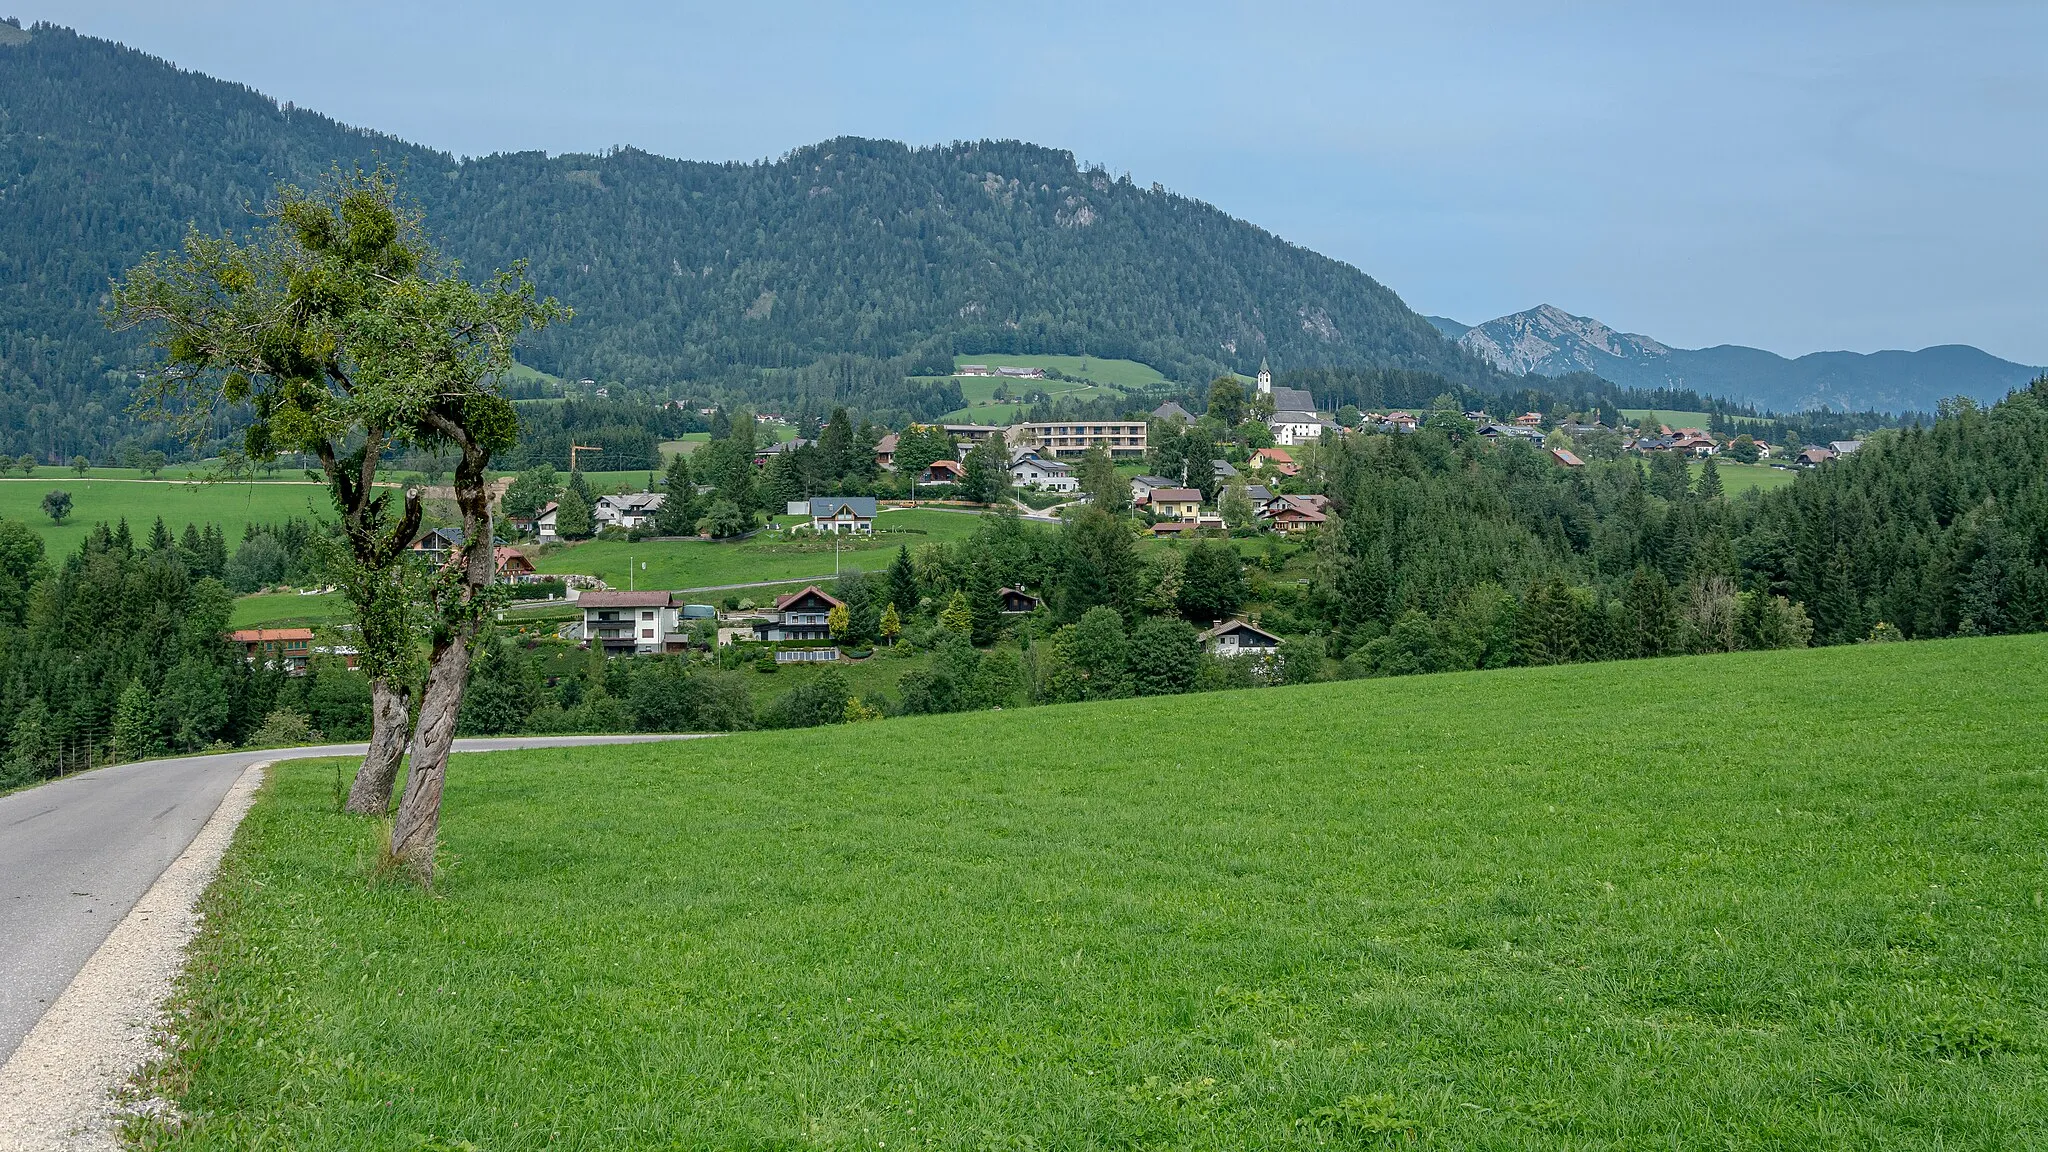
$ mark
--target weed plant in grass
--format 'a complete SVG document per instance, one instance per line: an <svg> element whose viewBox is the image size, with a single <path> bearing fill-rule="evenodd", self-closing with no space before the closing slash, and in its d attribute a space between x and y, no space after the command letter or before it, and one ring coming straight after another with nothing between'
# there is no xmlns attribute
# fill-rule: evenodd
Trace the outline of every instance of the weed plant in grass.
<svg viewBox="0 0 2048 1152"><path fill-rule="evenodd" d="M445 827L450 865L433 893L370 880L377 830L334 813L326 764L278 768L208 896L163 1081L190 1124L157 1147L346 1149L993 1148L2028 1148L2048 1143L2048 922L2040 857L2048 798L2048 637L2034 636L1502 671L916 719L669 745L468 756L451 773Z"/></svg>

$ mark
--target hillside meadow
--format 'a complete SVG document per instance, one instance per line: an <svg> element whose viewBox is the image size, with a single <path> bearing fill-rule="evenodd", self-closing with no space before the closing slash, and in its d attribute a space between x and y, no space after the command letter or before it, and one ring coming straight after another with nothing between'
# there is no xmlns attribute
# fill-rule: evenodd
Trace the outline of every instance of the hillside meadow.
<svg viewBox="0 0 2048 1152"><path fill-rule="evenodd" d="M155 1077L188 1122L136 1134L153 1148L438 1148L2025 1148L2048 1142L2048 922L2039 854L2048 801L2048 637L2033 636L1512 670L903 720L657 746L464 756L449 774L445 870L432 894L374 877L378 829L334 812L337 763L276 768L204 904L205 924L175 1008L176 1053Z"/></svg>
<svg viewBox="0 0 2048 1152"><path fill-rule="evenodd" d="M332 507L322 487L308 482L263 481L214 483L80 478L72 473L45 468L32 478L0 478L0 518L22 521L41 535L52 559L73 552L97 523L113 524L125 517L136 536L145 537L154 519L160 515L175 534L187 524L219 523L231 547L240 542L248 523L274 523L292 517L331 515ZM63 523L53 523L40 506L50 490L63 490L72 497L72 510Z"/></svg>
<svg viewBox="0 0 2048 1152"><path fill-rule="evenodd" d="M791 536L766 532L738 541L680 540L648 540L637 542L590 540L546 552L534 561L541 574L579 573L599 577L615 588L685 589L749 583L830 578L835 570L835 542L829 535L820 539L807 533ZM871 537L846 536L839 539L837 563L842 570L878 571L887 567L900 546L963 539L972 534L979 518L976 512L918 508L882 510L877 519L878 531ZM787 524L795 520L782 516L777 522Z"/></svg>

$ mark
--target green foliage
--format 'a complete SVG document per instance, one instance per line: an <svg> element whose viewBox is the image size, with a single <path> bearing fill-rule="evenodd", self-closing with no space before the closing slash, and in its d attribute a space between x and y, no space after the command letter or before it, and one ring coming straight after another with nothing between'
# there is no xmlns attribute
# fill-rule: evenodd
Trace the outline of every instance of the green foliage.
<svg viewBox="0 0 2048 1152"><path fill-rule="evenodd" d="M536 515L541 507L558 499L562 488L555 467L544 463L521 472L507 488L501 502L502 512L511 517L530 518Z"/></svg>
<svg viewBox="0 0 2048 1152"><path fill-rule="evenodd" d="M562 491L557 506L555 528L557 535L568 540L589 539L595 532L594 511L585 490L579 491L578 486L573 483ZM579 477L581 473L572 473L572 477Z"/></svg>
<svg viewBox="0 0 2048 1152"><path fill-rule="evenodd" d="M69 493L62 490L52 490L43 497L41 503L42 511L54 522L61 524L70 514L72 507L72 499Z"/></svg>
<svg viewBox="0 0 2048 1152"><path fill-rule="evenodd" d="M663 499L653 518L655 534L662 536L681 536L694 534L699 516L698 499L695 482L687 456L679 454L668 463L664 474Z"/></svg>

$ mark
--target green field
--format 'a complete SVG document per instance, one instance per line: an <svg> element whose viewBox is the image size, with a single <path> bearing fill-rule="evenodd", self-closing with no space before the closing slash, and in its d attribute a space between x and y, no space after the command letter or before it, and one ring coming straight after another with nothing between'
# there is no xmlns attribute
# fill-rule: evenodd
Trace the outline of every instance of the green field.
<svg viewBox="0 0 2048 1152"><path fill-rule="evenodd" d="M1688 428L1705 429L1710 421L1710 413L1694 411L1630 409L1620 409L1621 415L1632 421L1650 420L1675 428Z"/></svg>
<svg viewBox="0 0 2048 1152"><path fill-rule="evenodd" d="M684 540L625 542L594 540L562 548L536 559L537 571L550 574L580 573L597 576L616 588L663 589L679 589L763 581L799 580L834 573L834 540L804 535L793 538L767 532L739 542ZM872 538L843 537L839 542L839 569L879 570L886 567L899 545L965 538L974 531L978 517L971 513L918 509L882 511L877 520L879 532Z"/></svg>
<svg viewBox="0 0 2048 1152"><path fill-rule="evenodd" d="M978 364L992 368L1005 367L1043 368L1116 389L1135 389L1167 383L1166 378L1154 368L1136 361L1083 356L1043 355L1025 355L1002 353L988 353L977 355L955 355L955 365ZM1060 381L1009 381L1013 388L1019 386L1058 385ZM996 383L994 379L976 378L962 381L963 388L970 383Z"/></svg>
<svg viewBox="0 0 2048 1152"><path fill-rule="evenodd" d="M234 628L271 627L308 627L341 622L347 611L346 603L338 593L301 594L293 592L280 593L261 593L238 597L235 601L229 625Z"/></svg>
<svg viewBox="0 0 2048 1152"><path fill-rule="evenodd" d="M1764 464L1744 465L1728 459L1718 459L1717 466L1726 497L1734 497L1751 490L1770 490L1791 485L1797 480L1797 473L1788 469L1772 467ZM1703 462L1693 462L1692 471L1696 480L1703 467Z"/></svg>
<svg viewBox="0 0 2048 1152"><path fill-rule="evenodd" d="M161 1078L191 1126L149 1147L440 1148L2028 1148L2048 1142L2048 923L2039 853L2048 812L2048 636L1499 671L898 721L662 746L464 757L451 772L443 830L449 866L433 895L369 877L378 828L332 813L333 767L290 764L274 775L213 887L178 1011L179 1057Z"/></svg>
<svg viewBox="0 0 2048 1152"><path fill-rule="evenodd" d="M144 538L158 515L176 533L187 523L219 522L232 549L249 523L273 523L291 517L332 514L324 487L310 483L232 482L209 484L163 481L81 480L72 474L46 470L33 478L0 478L0 518L19 520L40 532L53 559L74 550L97 522L113 524L125 516L137 538ZM72 495L72 512L62 525L52 523L40 508L45 494L57 488Z"/></svg>
<svg viewBox="0 0 2048 1152"><path fill-rule="evenodd" d="M979 364L991 367L1035 367L1052 369L1091 383L1055 380L1004 380L986 377L956 378L968 406L943 415L944 422L1006 423L1020 414L1025 406L1020 401L998 402L993 397L998 386L1005 386L1014 397L1041 390L1056 399L1091 400L1120 397L1125 391L1167 384L1165 377L1155 369L1136 361L1077 356L989 354L977 356L955 356L956 364Z"/></svg>

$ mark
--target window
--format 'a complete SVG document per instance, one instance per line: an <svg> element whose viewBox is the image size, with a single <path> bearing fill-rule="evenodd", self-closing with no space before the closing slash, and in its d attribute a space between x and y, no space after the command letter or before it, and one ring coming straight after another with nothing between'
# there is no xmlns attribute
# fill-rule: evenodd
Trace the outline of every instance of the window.
<svg viewBox="0 0 2048 1152"><path fill-rule="evenodd" d="M650 628L641 630L641 638L646 639L652 639L654 636L654 630Z"/></svg>
<svg viewBox="0 0 2048 1152"><path fill-rule="evenodd" d="M643 610L641 614L641 619L644 621L651 621L654 616L653 610Z"/></svg>

